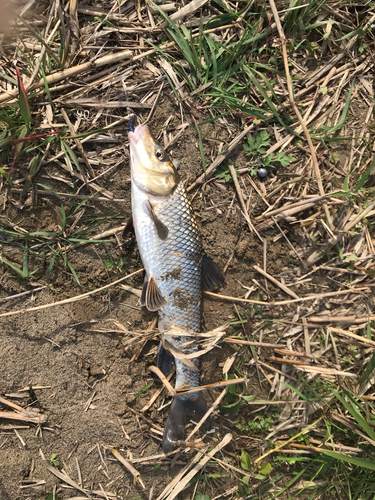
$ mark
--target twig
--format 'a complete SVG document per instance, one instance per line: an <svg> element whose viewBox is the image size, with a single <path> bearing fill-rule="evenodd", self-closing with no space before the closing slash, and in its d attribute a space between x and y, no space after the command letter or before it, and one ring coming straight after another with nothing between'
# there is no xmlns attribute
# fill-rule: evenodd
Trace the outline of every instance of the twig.
<svg viewBox="0 0 375 500"><path fill-rule="evenodd" d="M335 55L328 63L324 64L323 68L314 74L305 84L311 85L315 82L331 69L334 66L347 54L348 54L355 44L360 34L355 34L349 41L339 54ZM360 31L365 32L368 27L375 21L375 15L373 15L365 25Z"/></svg>
<svg viewBox="0 0 375 500"><path fill-rule="evenodd" d="M249 228L251 232L255 232L258 237L263 244L263 239L255 228L250 219L243 196L241 188L238 181L237 174L237 173L233 165L234 164L229 164L229 168L235 187L245 218L248 224Z"/></svg>
<svg viewBox="0 0 375 500"><path fill-rule="evenodd" d="M173 500L186 486L192 479L204 466L208 462L215 456L215 454L228 444L232 439L232 434L226 434L221 442L201 459L202 453L197 453L196 457L194 457L193 462L200 460L189 473L187 473L184 477L180 477L177 481L172 481L173 485L171 489L169 484L162 493L157 499L158 500L166 499L167 500Z"/></svg>
<svg viewBox="0 0 375 500"><path fill-rule="evenodd" d="M27 291L23 292L0 299L0 303L3 302L7 302L5 301L12 300L18 298L34 293L38 292L47 288L47 286L42 286L42 287Z"/></svg>
<svg viewBox="0 0 375 500"><path fill-rule="evenodd" d="M190 441L191 439L194 435L209 417L218 406L221 402L227 393L227 388L225 388L204 415L191 432L186 439L186 441Z"/></svg>
<svg viewBox="0 0 375 500"><path fill-rule="evenodd" d="M48 196L56 196L56 194L61 197L64 197L72 199L80 200L84 200L86 199L91 202L95 202L97 201L104 202L123 203L124 199L111 198L94 196L86 195L72 194L54 191L54 192L51 191L35 189L34 191L37 195ZM23 194L23 190L15 189L10 189L10 192L19 194Z"/></svg>
<svg viewBox="0 0 375 500"><path fill-rule="evenodd" d="M88 169L88 170L93 178L95 177L95 173L88 158L80 140L80 139L75 138L74 141L77 147L80 152L83 159ZM64 108L61 108L61 112L65 121L68 126L70 133L74 136L77 132L74 127L69 118Z"/></svg>
<svg viewBox="0 0 375 500"><path fill-rule="evenodd" d="M155 366L152 366L148 368L158 376L169 393L172 397L176 396L176 391L169 382L169 381L161 371L160 369Z"/></svg>
<svg viewBox="0 0 375 500"><path fill-rule="evenodd" d="M274 0L269 0L280 38L282 46L284 65L289 98L289 100L298 119L302 128L308 143L311 154L314 170L318 185L320 195L325 196L318 162L315 150L308 130L305 122L295 102L289 69L287 50L286 43L286 39ZM333 228L331 217L327 206L324 204L323 206L326 214L328 223L331 229Z"/></svg>
<svg viewBox="0 0 375 500"><path fill-rule="evenodd" d="M354 339L358 341L372 346L375 347L375 341L372 340L367 338L368 337L363 337L355 334L351 332L346 331L339 328L330 327L331 331L350 338Z"/></svg>
<svg viewBox="0 0 375 500"><path fill-rule="evenodd" d="M275 448L270 450L261 456L257 458L254 462L254 464L256 464L265 458L269 455L275 452L276 452L285 446L291 443L301 435L305 433L309 430L315 426L323 419L324 415L323 413L318 419L301 431L288 440L279 445Z"/></svg>
<svg viewBox="0 0 375 500"><path fill-rule="evenodd" d="M296 294L285 285L284 285L269 274L261 269L259 266L255 265L253 266L256 271L264 276L286 293L296 299L299 299L298 295Z"/></svg>
<svg viewBox="0 0 375 500"><path fill-rule="evenodd" d="M240 383L245 383L247 379L245 378L237 378L239 379L234 379L222 381L210 384L208 384L196 387L189 389L182 389L177 388L176 390L177 394L188 394L205 390L213 388L222 387L223 387Z"/></svg>
<svg viewBox="0 0 375 500"><path fill-rule="evenodd" d="M23 314L49 308L71 303L81 300L114 286L123 281L143 271L143 268L130 274L102 287L80 295L66 299L53 303L45 304L40 306L29 308L22 309L15 311L11 311L4 313L0 314L0 317L13 316L11 315Z"/></svg>
<svg viewBox="0 0 375 500"><path fill-rule="evenodd" d="M2 418L8 420L14 420L32 423L37 424L45 423L47 420L45 415L35 416L26 416L19 414L15 412L4 411L0 411L0 418Z"/></svg>
<svg viewBox="0 0 375 500"><path fill-rule="evenodd" d="M164 385L161 387L160 387L150 399L149 402L139 411L143 412L147 411L152 405L154 403L161 393L163 391ZM169 382L173 375L174 375L175 371L172 371L166 378L167 381Z"/></svg>
<svg viewBox="0 0 375 500"><path fill-rule="evenodd" d="M363 291L368 290L368 287L363 287L352 290L340 290L335 292L331 292L316 294L309 296L305 297L301 297L297 299L288 300L284 301L273 301L267 302L240 298L222 295L207 291L203 294L210 296L218 298L224 300L228 300L233 302L246 303L257 304L266 306L285 305L299 302L303 302L311 300L336 296L351 293L359 293Z"/></svg>
<svg viewBox="0 0 375 500"><path fill-rule="evenodd" d="M129 462L125 460L122 456L117 450L113 448L111 452L121 464L129 470L133 476L135 485L138 480L141 485L144 490L145 486L141 478L140 474Z"/></svg>
<svg viewBox="0 0 375 500"><path fill-rule="evenodd" d="M61 98L56 101L66 106L76 108L74 107L91 108L122 108L145 109L152 109L152 104L126 101L104 101L86 98L78 99L67 99ZM75 135L75 131L71 134Z"/></svg>
<svg viewBox="0 0 375 500"><path fill-rule="evenodd" d="M14 409L16 411L14 412L0 411L0 418L23 421L28 422L39 424L45 423L47 420L47 416L43 414L39 414L35 409L26 409L22 407L11 401L9 401L4 398L0 397L0 403L4 405Z"/></svg>
<svg viewBox="0 0 375 500"><path fill-rule="evenodd" d="M132 57L132 51L127 50L107 55L97 59L95 61L91 61L66 69L57 72L46 76L46 83L49 85L74 76L89 70L93 69L93 67L98 68L109 64L113 64ZM5 102L18 95L18 89L14 89L6 92L0 95L0 103ZM30 92L45 86L45 79L41 79L32 85L29 89Z"/></svg>
<svg viewBox="0 0 375 500"><path fill-rule="evenodd" d="M196 179L187 189L188 193L190 191L210 178L218 167L245 136L254 128L254 124L252 124L247 127L234 138L229 145L226 151L219 155L206 170L203 174Z"/></svg>
<svg viewBox="0 0 375 500"><path fill-rule="evenodd" d="M202 7L206 4L208 0L192 0L192 1L181 8L176 12L170 16L171 19L175 22L176 22L193 13L197 10ZM157 28L163 28L167 26L168 26L168 22L164 21L164 22L157 26ZM152 4L152 2L149 3Z"/></svg>

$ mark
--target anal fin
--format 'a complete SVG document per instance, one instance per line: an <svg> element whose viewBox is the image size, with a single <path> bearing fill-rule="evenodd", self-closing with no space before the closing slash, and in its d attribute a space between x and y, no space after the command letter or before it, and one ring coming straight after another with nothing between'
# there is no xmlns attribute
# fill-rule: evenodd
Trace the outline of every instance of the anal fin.
<svg viewBox="0 0 375 500"><path fill-rule="evenodd" d="M149 200L147 200L146 203L146 209L155 226L158 236L161 240L166 240L168 236L169 232L169 231L167 227L157 216Z"/></svg>
<svg viewBox="0 0 375 500"><path fill-rule="evenodd" d="M218 288L226 286L225 279L219 268L215 262L211 258L204 254L202 264L202 285L203 291L212 291Z"/></svg>
<svg viewBox="0 0 375 500"><path fill-rule="evenodd" d="M149 280L146 275L143 286L141 298L141 306L145 306L149 311L156 311L167 304L167 302L161 293L152 276Z"/></svg>
<svg viewBox="0 0 375 500"><path fill-rule="evenodd" d="M173 355L164 348L163 343L164 342L160 341L157 352L156 358L156 362L157 366L165 376L169 375L170 372L174 369L175 365L175 359Z"/></svg>

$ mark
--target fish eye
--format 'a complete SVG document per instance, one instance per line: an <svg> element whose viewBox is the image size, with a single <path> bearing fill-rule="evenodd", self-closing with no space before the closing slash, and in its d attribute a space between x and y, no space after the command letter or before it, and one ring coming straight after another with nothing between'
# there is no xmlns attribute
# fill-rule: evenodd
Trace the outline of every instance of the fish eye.
<svg viewBox="0 0 375 500"><path fill-rule="evenodd" d="M165 152L161 149L157 149L155 155L156 153L156 157L160 160L163 160L165 157Z"/></svg>

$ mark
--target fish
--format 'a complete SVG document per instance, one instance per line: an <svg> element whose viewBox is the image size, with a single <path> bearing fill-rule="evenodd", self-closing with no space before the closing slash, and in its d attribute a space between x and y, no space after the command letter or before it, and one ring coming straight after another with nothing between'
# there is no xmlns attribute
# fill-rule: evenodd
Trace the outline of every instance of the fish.
<svg viewBox="0 0 375 500"><path fill-rule="evenodd" d="M140 304L150 311L158 311L158 328L164 332L157 353L157 366L165 376L176 366L176 388L188 389L200 386L199 363L194 354L198 349L196 339L190 335L201 331L202 311L202 295L204 290L212 290L225 285L224 278L218 266L204 252L199 229L189 200L178 171L168 157L167 153L155 140L147 125L138 125L135 129L131 121L129 135L131 174L132 222L145 274ZM183 440L185 426L189 420L198 422L208 410L202 391L175 395L163 431L162 447L164 454L173 451ZM189 359L184 359L184 355L191 355Z"/></svg>

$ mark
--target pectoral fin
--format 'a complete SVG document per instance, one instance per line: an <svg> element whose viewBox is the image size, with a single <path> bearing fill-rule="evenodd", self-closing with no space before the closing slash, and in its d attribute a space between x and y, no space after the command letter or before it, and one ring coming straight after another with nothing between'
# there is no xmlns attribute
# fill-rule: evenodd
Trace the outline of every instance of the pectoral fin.
<svg viewBox="0 0 375 500"><path fill-rule="evenodd" d="M152 276L149 280L146 275L142 291L141 300L141 306L145 306L149 311L156 311L167 304L167 302L161 293L158 287L155 282Z"/></svg>
<svg viewBox="0 0 375 500"><path fill-rule="evenodd" d="M166 225L159 219L155 213L154 209L151 204L149 200L147 200L146 203L146 209L150 217L154 223L156 230L158 235L161 240L166 240L168 236L169 232L169 231Z"/></svg>
<svg viewBox="0 0 375 500"><path fill-rule="evenodd" d="M202 285L203 291L211 291L218 288L226 286L225 279L219 268L215 262L211 258L204 254L202 264Z"/></svg>
<svg viewBox="0 0 375 500"><path fill-rule="evenodd" d="M132 233L134 233L134 226L133 219L132 215L127 219L125 227L122 234L122 237L125 238L127 234Z"/></svg>

